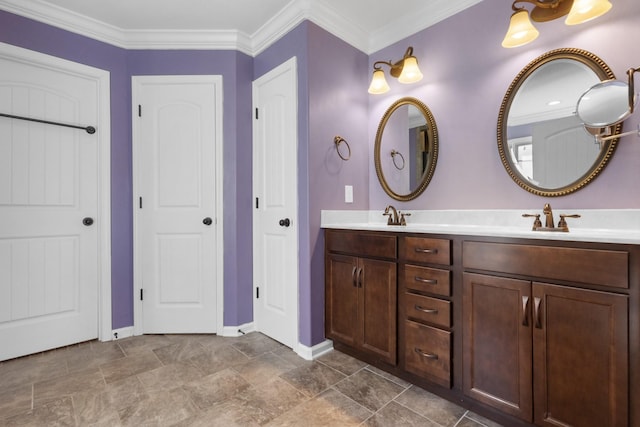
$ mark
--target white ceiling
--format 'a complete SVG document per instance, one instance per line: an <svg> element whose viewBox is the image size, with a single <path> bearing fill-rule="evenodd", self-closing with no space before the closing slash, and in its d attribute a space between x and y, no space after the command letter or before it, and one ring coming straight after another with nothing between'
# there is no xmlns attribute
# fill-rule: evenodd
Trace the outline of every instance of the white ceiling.
<svg viewBox="0 0 640 427"><path fill-rule="evenodd" d="M0 0L0 9L22 15L125 48L192 48L237 49L254 56L303 20L307 18L366 53L372 53L436 23L481 1L476 0L183 0Z"/></svg>

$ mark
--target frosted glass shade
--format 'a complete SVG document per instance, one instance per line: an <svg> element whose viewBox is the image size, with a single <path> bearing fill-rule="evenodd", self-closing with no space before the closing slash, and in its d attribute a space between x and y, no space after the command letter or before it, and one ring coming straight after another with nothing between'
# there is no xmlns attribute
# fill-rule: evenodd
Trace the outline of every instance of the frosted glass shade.
<svg viewBox="0 0 640 427"><path fill-rule="evenodd" d="M528 11L524 9L516 11L512 16L511 15L509 28L501 45L506 48L512 48L524 45L536 39L539 34L538 30L533 26L529 18Z"/></svg>
<svg viewBox="0 0 640 427"><path fill-rule="evenodd" d="M583 23L598 17L606 13L612 8L612 4L607 0L574 0L572 7L565 21L566 25L575 25Z"/></svg>
<svg viewBox="0 0 640 427"><path fill-rule="evenodd" d="M419 81L424 77L420 70L417 63L417 59L412 56L407 56L404 60L402 71L399 77L398 76L398 81L405 84L414 83Z"/></svg>
<svg viewBox="0 0 640 427"><path fill-rule="evenodd" d="M370 85L368 91L371 94L382 94L388 92L390 88L385 78L384 72L380 69L374 70L374 71Z"/></svg>

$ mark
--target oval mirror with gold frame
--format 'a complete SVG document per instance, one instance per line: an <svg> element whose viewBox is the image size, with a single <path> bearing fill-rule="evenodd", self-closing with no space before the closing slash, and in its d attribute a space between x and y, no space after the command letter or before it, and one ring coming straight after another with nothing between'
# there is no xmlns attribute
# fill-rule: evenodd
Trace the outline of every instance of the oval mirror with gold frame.
<svg viewBox="0 0 640 427"><path fill-rule="evenodd" d="M616 78L605 62L588 51L572 48L563 48L550 51L538 57L521 70L511 84L505 95L499 112L497 128L497 140L500 157L507 172L519 186L532 193L542 196L562 196L581 189L594 179L604 168L615 150L618 139L600 142L593 135L605 132L616 135L622 131L621 123L604 130L585 127L576 114L576 105L581 95L596 83Z"/></svg>
<svg viewBox="0 0 640 427"><path fill-rule="evenodd" d="M379 124L375 140L374 155L374 160L377 176L381 185L386 193L395 200L404 201L413 200L425 190L433 176L436 165L438 153L438 133L434 117L428 107L417 99L410 97L405 97L396 101L386 110Z"/></svg>

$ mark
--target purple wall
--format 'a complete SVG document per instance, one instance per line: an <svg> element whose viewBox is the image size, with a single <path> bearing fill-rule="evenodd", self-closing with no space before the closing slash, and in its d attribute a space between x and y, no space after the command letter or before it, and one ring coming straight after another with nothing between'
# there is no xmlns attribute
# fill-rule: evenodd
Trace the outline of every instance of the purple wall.
<svg viewBox="0 0 640 427"><path fill-rule="evenodd" d="M542 53L560 47L580 47L601 56L621 79L627 68L640 65L640 45L627 41L640 39L638 0L617 0L611 12L598 20L575 27L567 27L560 21L540 24L541 37L529 46L507 50L500 46L512 10L504 0L485 0L479 4L369 57L308 21L301 24L253 59L235 51L128 51L37 22L0 11L0 41L108 70L111 74L112 264L113 328L133 325L131 111L131 76L159 74L222 74L224 87L225 236L224 245L225 269L224 325L238 325L252 321L251 138L251 82L288 59L297 56L299 95L298 161L299 175L299 265L300 341L309 347L324 340L324 283L323 236L319 226L321 209L381 209L388 203L398 204L382 191L373 168L373 147L378 121L391 103L402 96L414 96L426 103L434 115L439 129L440 149L436 172L424 194L414 201L402 204L402 208L427 209L540 208L546 200L520 189L509 177L499 159L496 142L496 121L503 95L518 71ZM558 208L640 208L637 166L640 162L640 145L634 136L624 138L609 165L593 183L578 192L551 201ZM366 91L374 60L399 59L409 44L413 46L425 78L419 84L404 86L390 80L391 92L381 96L369 96ZM350 161L339 160L333 145L333 136L340 135L350 143L352 154ZM344 185L353 185L354 204L344 204ZM629 130L639 122L635 115L626 126Z"/></svg>
<svg viewBox="0 0 640 427"><path fill-rule="evenodd" d="M301 319L306 321L300 324L310 327L309 331L301 330L301 342L309 346L324 341L324 235L320 229L321 209L369 209L369 185L368 174L369 164L367 138L368 94L366 90L369 76L367 55L315 25L309 24L309 157L307 174L309 181L309 247L311 258L310 294L308 301L301 301L300 307ZM351 146L351 158L346 162L338 157L333 140L336 135L342 136ZM354 203L348 205L344 201L344 185L353 185ZM301 315L309 310L308 318Z"/></svg>
<svg viewBox="0 0 640 427"><path fill-rule="evenodd" d="M301 344L311 346L324 340L324 243L320 225L320 214L322 209L368 209L368 171L367 130L363 125L367 120L367 56L309 21L305 22L257 56L254 61L254 78L258 78L293 56L297 56L299 108L298 140L299 249L299 336ZM334 147L333 137L339 134L349 142L352 152L351 159L346 163L338 157ZM344 204L344 185L354 185L354 204Z"/></svg>
<svg viewBox="0 0 640 427"><path fill-rule="evenodd" d="M251 256L252 249L251 224L251 155L251 128L248 124L251 111L252 58L236 51L157 51L125 50L2 11L0 11L0 41L110 71L111 83L111 138L112 294L112 325L114 329L133 325L133 255L131 127L131 75L187 74L223 74L224 96L224 191L225 217L224 256L225 260L224 325L237 325L252 321L251 301L252 287Z"/></svg>
<svg viewBox="0 0 640 427"><path fill-rule="evenodd" d="M369 125L369 157L373 162L373 144L378 123L386 108L396 99L403 96L414 96L427 104L435 117L439 132L440 152L434 177L427 189L417 200L405 203L395 202L384 193L373 170L369 170L370 190L370 209L380 210L389 202L413 209L539 209L549 200L554 207L570 209L623 208L640 208L640 190L638 186L640 158L640 141L635 135L623 138L610 162L601 175L586 187L569 195L550 199L537 196L522 189L509 177L499 158L496 135L497 116L504 94L519 71L538 56L552 49L570 47L585 49L601 57L612 69L619 79L626 79L626 69L640 66L640 45L636 42L640 37L640 3L636 0L617 0L609 13L593 21L577 26L566 26L563 19L536 25L541 35L533 43L516 49L503 49L501 45L512 10L504 0L485 0L471 8L417 34L371 55L369 59L370 70L375 60L398 60L409 45L413 46L425 79L417 84L403 85L388 78L392 90L384 95L370 96ZM637 113L625 123L625 130L634 129L639 121Z"/></svg>

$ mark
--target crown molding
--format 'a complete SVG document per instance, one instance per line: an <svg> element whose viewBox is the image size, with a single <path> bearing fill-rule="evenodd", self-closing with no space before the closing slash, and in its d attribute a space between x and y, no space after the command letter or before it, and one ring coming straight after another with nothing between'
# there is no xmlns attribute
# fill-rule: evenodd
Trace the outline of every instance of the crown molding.
<svg viewBox="0 0 640 427"><path fill-rule="evenodd" d="M384 27L370 35L369 39L370 43L366 52L369 54L376 52L392 44L400 41L414 34L438 23L472 6L481 2L483 0L461 0L453 2L450 0L438 0L402 19L391 22Z"/></svg>
<svg viewBox="0 0 640 427"><path fill-rule="evenodd" d="M425 8L400 21L395 21L372 34L344 18L320 0L293 0L252 35L233 30L224 31L214 30L125 30L66 9L36 0L0 0L0 9L125 49L237 50L251 56L256 56L306 19L311 21L368 55L420 31L481 1L481 0L458 0L452 5L450 0L437 0L436 4Z"/></svg>
<svg viewBox="0 0 640 427"><path fill-rule="evenodd" d="M50 4L37 1L11 0L0 0L0 9L56 27L122 48L126 48L126 40L124 32L119 28L94 19Z"/></svg>

